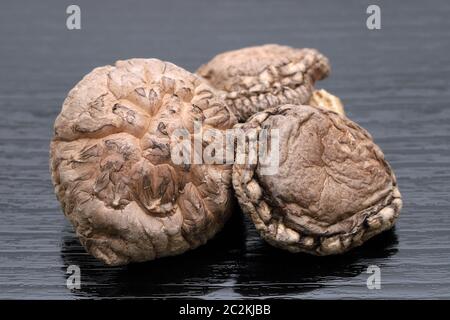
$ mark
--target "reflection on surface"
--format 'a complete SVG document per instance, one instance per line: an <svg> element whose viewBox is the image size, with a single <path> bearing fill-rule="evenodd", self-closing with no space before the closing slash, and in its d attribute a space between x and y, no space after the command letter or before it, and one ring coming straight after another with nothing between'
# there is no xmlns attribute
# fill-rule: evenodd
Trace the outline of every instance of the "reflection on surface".
<svg viewBox="0 0 450 320"><path fill-rule="evenodd" d="M320 257L303 254L292 254L286 251L279 250L259 240L247 241L246 251L234 290L241 295L254 297L261 296L280 296L287 297L296 295L322 287L332 280L354 277L365 271L369 265L375 264L381 267L388 258L397 252L398 240L394 228L370 240L361 247L355 249L345 255ZM257 239L257 232L253 228L247 238Z"/></svg>
<svg viewBox="0 0 450 320"><path fill-rule="evenodd" d="M72 230L68 227L63 238L61 253L64 267L62 272L66 273L66 266L75 264L81 267L81 290L73 292L79 296L96 297L183 297L222 296L214 293L223 288L228 288L227 298L243 296L290 296L317 289L325 285L328 281L356 276L365 271L368 265L375 264L382 265L389 257L397 252L397 239L395 231L391 230L373 239L363 246L345 255L333 257L315 257L303 254L292 254L269 246L260 238L250 221L238 212L227 224L222 232L204 246L176 257L170 257L148 262L121 267L107 267L85 252Z"/></svg>
<svg viewBox="0 0 450 320"><path fill-rule="evenodd" d="M120 296L153 297L181 297L202 296L214 291L229 279L230 275L238 270L237 262L245 247L245 228L241 214L235 214L227 223L223 230L212 240L205 245L179 256L163 258L157 260L120 267L108 267L86 253L72 230L68 230L63 240L61 253L65 268L73 263L81 267L81 290L73 293L78 295L116 297Z"/></svg>

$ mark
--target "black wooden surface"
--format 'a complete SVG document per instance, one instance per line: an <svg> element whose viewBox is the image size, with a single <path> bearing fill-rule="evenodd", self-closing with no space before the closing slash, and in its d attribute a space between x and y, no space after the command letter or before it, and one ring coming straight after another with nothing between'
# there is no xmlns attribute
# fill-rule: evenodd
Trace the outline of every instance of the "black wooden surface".
<svg viewBox="0 0 450 320"><path fill-rule="evenodd" d="M450 298L450 38L450 1L445 1L238 1L141 1L75 1L82 9L82 30L67 31L65 9L73 1L4 1L0 9L0 298L20 298L157 297L241 298L250 297L319 298ZM202 248L180 256L121 268L107 268L86 254L65 219L54 196L48 169L48 146L54 120L69 89L94 67L133 57L156 57L171 61L192 71L217 53L226 50L269 42L317 48L330 58L333 68L332 77L319 84L342 98L349 116L371 132L395 170L404 199L404 208L395 229L344 256L321 258L289 254L269 247L257 235L251 224L238 212L219 236ZM365 26L367 5L373 3L381 5L382 30L370 31ZM66 288L66 267L73 264L81 266L82 290L71 291ZM381 290L367 290L367 268L370 264L381 267Z"/></svg>

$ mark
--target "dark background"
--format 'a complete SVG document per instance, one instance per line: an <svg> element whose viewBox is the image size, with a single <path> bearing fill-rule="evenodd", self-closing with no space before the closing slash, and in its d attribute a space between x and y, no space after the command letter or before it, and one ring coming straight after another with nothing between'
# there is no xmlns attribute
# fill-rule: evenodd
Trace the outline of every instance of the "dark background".
<svg viewBox="0 0 450 320"><path fill-rule="evenodd" d="M450 298L450 1L221 1L143 1L2 1L0 8L0 298L167 297L236 298L253 297L311 298ZM170 61L192 71L221 51L271 42L298 47L315 47L329 57L333 68L331 78L318 84L342 98L349 117L370 131L395 170L404 200L404 208L395 229L370 241L364 246L340 257L316 258L300 254L294 255L271 248L258 237L252 225L238 211L218 237L203 247L180 256L119 268L108 268L86 254L63 216L53 192L48 166L48 147L54 120L68 91L94 67L133 57L154 57ZM369 4L380 4L382 30L371 31L366 28L366 9ZM80 5L82 30L66 30L66 7L72 3ZM66 267L72 264L80 265L82 289L72 292L66 288ZM368 290L366 285L368 265L381 267L382 290Z"/></svg>

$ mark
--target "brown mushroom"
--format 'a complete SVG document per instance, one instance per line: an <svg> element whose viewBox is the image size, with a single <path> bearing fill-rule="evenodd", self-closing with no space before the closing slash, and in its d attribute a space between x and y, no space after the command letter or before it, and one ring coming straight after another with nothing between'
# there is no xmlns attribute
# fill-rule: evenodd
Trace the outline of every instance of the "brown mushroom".
<svg viewBox="0 0 450 320"><path fill-rule="evenodd" d="M333 111L341 115L345 115L344 107L340 99L323 89L319 89L321 90L315 90L312 95L308 103L307 104L311 106L318 107L322 107L329 110Z"/></svg>
<svg viewBox="0 0 450 320"><path fill-rule="evenodd" d="M203 127L224 130L236 124L236 119L211 87L200 78L170 63L154 59L133 59L118 62L114 65L97 68L83 78L69 93L54 126L54 136L51 143L51 170L55 191L66 216L73 225L81 242L88 252L109 265L119 265L131 262L151 260L160 257L179 254L203 244L220 230L229 215L232 202L231 165L221 164L175 164L172 160L172 148L176 142L173 138L177 129L186 130L192 137L194 120L200 121Z"/></svg>
<svg viewBox="0 0 450 320"><path fill-rule="evenodd" d="M272 245L294 252L305 252L317 255L339 254L360 245L373 236L392 227L401 210L402 202L393 171L385 160L382 152L367 132L355 123L346 118L328 110L304 105L286 105L266 110L254 115L244 124L234 126L248 134L252 131L271 130L278 129L279 139L279 166L276 174L263 174L263 166L259 160L254 163L247 161L243 164L235 163L233 167L233 185L242 209L250 216L261 235Z"/></svg>
<svg viewBox="0 0 450 320"><path fill-rule="evenodd" d="M250 47L222 53L218 55L197 70L197 73L210 82L213 87L223 91L226 102L242 123L256 112L284 104L303 104L308 102L314 89L313 87L315 82L324 78L330 73L329 60L315 49L298 49L272 44L260 46Z"/></svg>

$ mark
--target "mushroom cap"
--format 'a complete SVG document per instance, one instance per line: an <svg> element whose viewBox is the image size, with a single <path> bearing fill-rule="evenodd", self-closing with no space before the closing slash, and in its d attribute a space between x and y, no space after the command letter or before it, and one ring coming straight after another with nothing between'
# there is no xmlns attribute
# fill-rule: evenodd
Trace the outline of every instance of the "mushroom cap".
<svg viewBox="0 0 450 320"><path fill-rule="evenodd" d="M321 107L335 112L341 115L345 116L344 107L340 98L331 94L323 89L318 90L314 90L307 105L317 107Z"/></svg>
<svg viewBox="0 0 450 320"><path fill-rule="evenodd" d="M81 242L88 252L109 265L119 265L178 254L203 244L220 230L230 214L232 202L231 177L231 165L213 164L177 164L172 160L173 153L179 141L177 134L186 132L190 146L194 130L194 121L198 121L204 129L226 130L236 124L236 119L213 89L200 78L173 64L155 59L131 59L95 69L87 75L70 91L54 124L54 134L50 148L50 159L52 178L56 194L66 216L73 225Z"/></svg>
<svg viewBox="0 0 450 320"><path fill-rule="evenodd" d="M223 91L227 103L234 112L240 121L244 121L255 113L263 110L283 104L303 104L309 101L315 81L324 79L330 73L330 66L327 58L316 50L307 48L299 49L273 44L251 47L221 53L197 70L197 73L210 82L212 86Z"/></svg>
<svg viewBox="0 0 450 320"><path fill-rule="evenodd" d="M294 252L305 252L317 255L339 254L360 245L373 236L392 227L401 210L402 202L393 171L385 160L382 152L365 130L347 118L329 110L303 105L286 105L263 111L253 116L244 124L235 125L247 135L265 129L269 132L279 132L279 164L277 172L267 174L263 170L265 165L259 160L253 163L246 159L245 163L235 163L233 167L233 185L242 208L251 218L263 238L273 245Z"/></svg>

